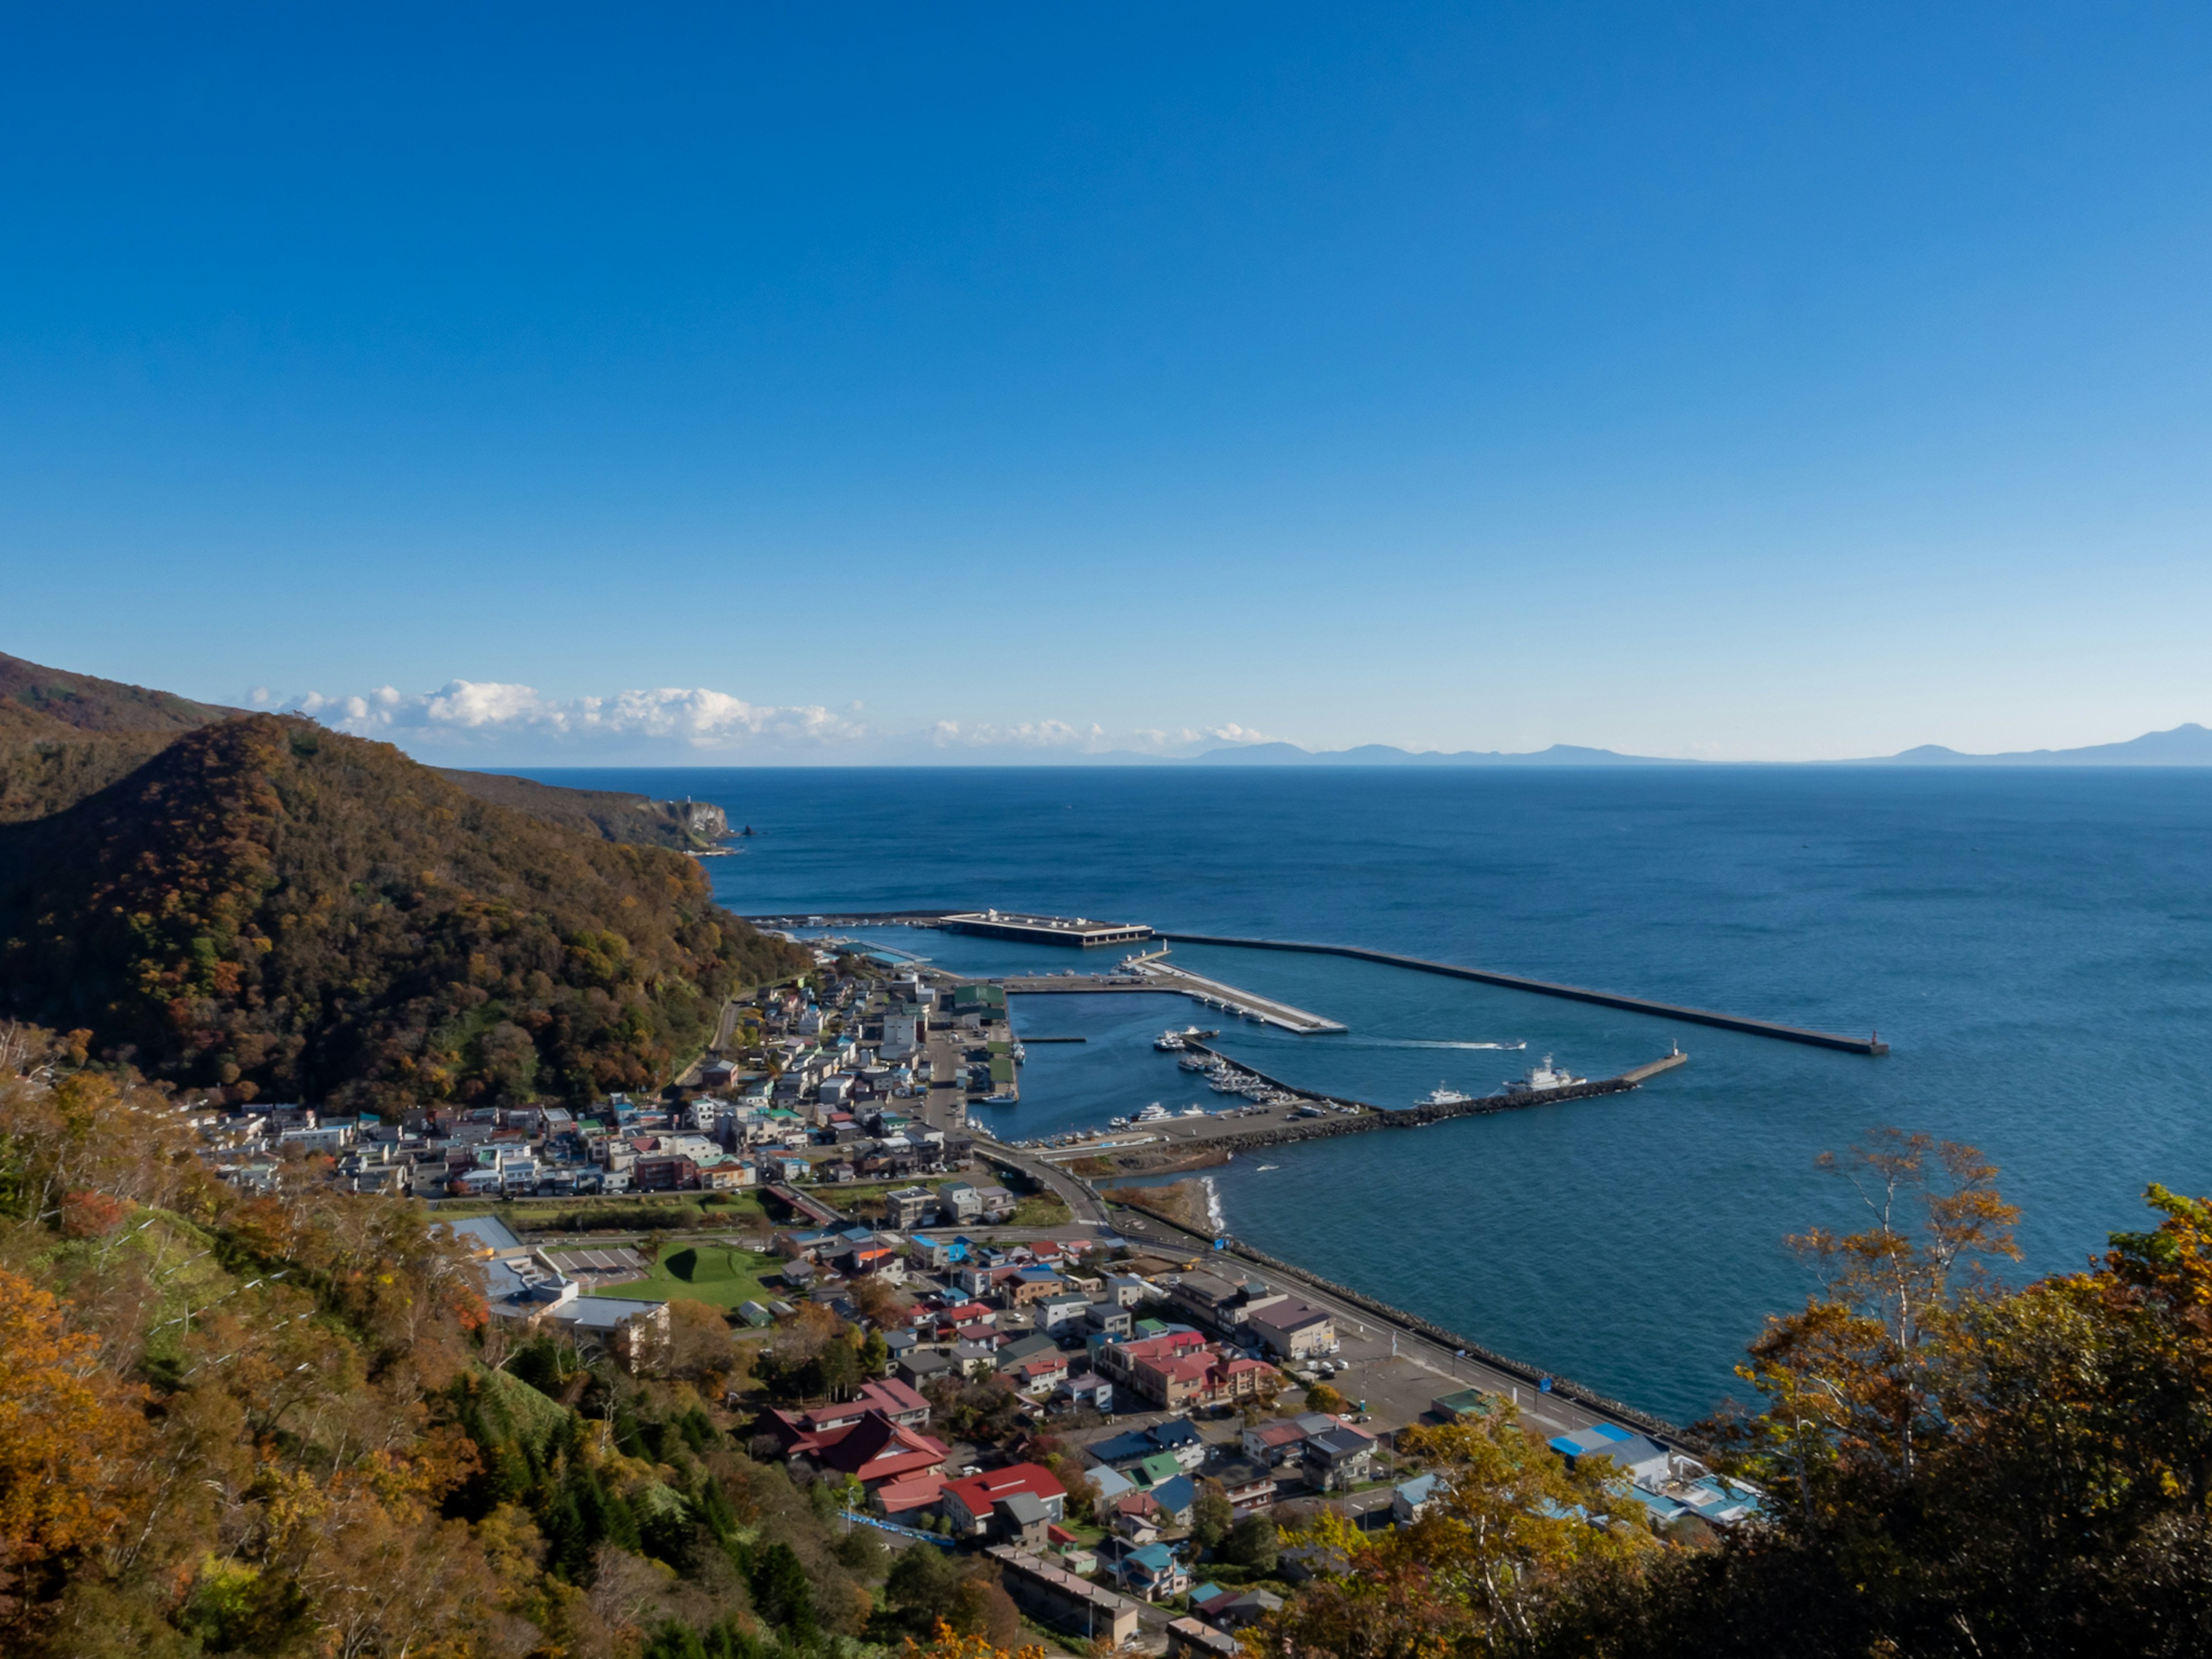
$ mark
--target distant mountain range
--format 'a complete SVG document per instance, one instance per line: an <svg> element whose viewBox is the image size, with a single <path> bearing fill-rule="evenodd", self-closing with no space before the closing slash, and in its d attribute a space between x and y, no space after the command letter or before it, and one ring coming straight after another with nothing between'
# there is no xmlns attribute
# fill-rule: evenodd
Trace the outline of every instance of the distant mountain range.
<svg viewBox="0 0 2212 1659"><path fill-rule="evenodd" d="M1285 742L1214 749L1182 763L1216 766L1689 766L1711 763L1626 755L1610 750L1559 744L1531 752L1407 750L1383 744L1367 744L1341 750L1310 751ZM1890 766L2212 766L2212 731L2197 723L2186 723L2167 731L2148 733L2129 740L2071 749L1972 754L1931 744L1893 755L1836 763Z"/></svg>

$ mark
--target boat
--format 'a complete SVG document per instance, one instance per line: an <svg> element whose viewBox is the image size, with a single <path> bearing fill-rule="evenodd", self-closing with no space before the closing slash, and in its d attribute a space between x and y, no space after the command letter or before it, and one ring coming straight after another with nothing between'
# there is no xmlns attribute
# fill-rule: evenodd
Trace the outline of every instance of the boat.
<svg viewBox="0 0 2212 1659"><path fill-rule="evenodd" d="M1476 1097L1470 1095L1450 1088L1441 1081L1437 1088L1416 1102L1416 1106L1440 1106L1466 1103Z"/></svg>
<svg viewBox="0 0 2212 1659"><path fill-rule="evenodd" d="M1018 1103L1018 1095L1011 1091L1001 1091L984 1097L981 1103L988 1105L1012 1105Z"/></svg>
<svg viewBox="0 0 2212 1659"><path fill-rule="evenodd" d="M1195 1103L1182 1109L1179 1115L1185 1118L1199 1117L1203 1118L1208 1115L1203 1107Z"/></svg>
<svg viewBox="0 0 2212 1659"><path fill-rule="evenodd" d="M1531 1067L1522 1079L1507 1080L1504 1086L1508 1093L1517 1094L1534 1092L1572 1086L1587 1082L1588 1079L1574 1075L1564 1068L1554 1068L1552 1054L1547 1054L1540 1066Z"/></svg>
<svg viewBox="0 0 2212 1659"><path fill-rule="evenodd" d="M1136 1115L1134 1121L1140 1124L1162 1121L1170 1118L1172 1115L1157 1101L1150 1104Z"/></svg>
<svg viewBox="0 0 2212 1659"><path fill-rule="evenodd" d="M1257 1172L1267 1172L1278 1170L1280 1166L1271 1164L1262 1164L1256 1167Z"/></svg>
<svg viewBox="0 0 2212 1659"><path fill-rule="evenodd" d="M1152 1045L1157 1052L1181 1052L1185 1048L1182 1033L1169 1030L1155 1038Z"/></svg>
<svg viewBox="0 0 2212 1659"><path fill-rule="evenodd" d="M1204 1072L1213 1063L1207 1056L1185 1053L1177 1063L1183 1070L1192 1072Z"/></svg>
<svg viewBox="0 0 2212 1659"><path fill-rule="evenodd" d="M1131 1121L1127 1116L1117 1116L1109 1119L1109 1128L1117 1130L1129 1128Z"/></svg>

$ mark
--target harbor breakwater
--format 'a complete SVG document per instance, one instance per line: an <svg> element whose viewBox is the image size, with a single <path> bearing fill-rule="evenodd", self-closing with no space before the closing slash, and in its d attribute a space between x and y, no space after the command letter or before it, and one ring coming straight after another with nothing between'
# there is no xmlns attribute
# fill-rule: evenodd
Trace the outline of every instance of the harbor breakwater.
<svg viewBox="0 0 2212 1659"><path fill-rule="evenodd" d="M1687 1055L1672 1054L1617 1077L1550 1089L1520 1091L1456 1102L1431 1103L1387 1111L1367 1103L1316 1093L1285 1083L1196 1042L1185 1047L1218 1058L1236 1070L1283 1091L1334 1104L1346 1115L1300 1121L1267 1129L1206 1137L1202 1144L1209 1149L1235 1152L1339 1137L1382 1129L1415 1129L1451 1119L1495 1114L1631 1091L1653 1073L1686 1062Z"/></svg>

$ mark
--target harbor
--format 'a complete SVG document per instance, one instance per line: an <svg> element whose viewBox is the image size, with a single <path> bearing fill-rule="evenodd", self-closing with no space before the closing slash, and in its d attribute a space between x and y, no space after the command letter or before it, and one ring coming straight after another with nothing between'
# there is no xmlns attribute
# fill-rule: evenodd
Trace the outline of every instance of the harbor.
<svg viewBox="0 0 2212 1659"><path fill-rule="evenodd" d="M895 910L746 917L763 927L809 928L900 926L944 928L1028 942L1084 948L1110 943L1146 941L1338 957L1797 1044L1878 1058L1890 1051L1875 1030L1863 1037L1830 1031L1361 946L1161 930L1139 922L1114 923L988 910ZM1007 988L1037 992L1158 990L1183 988L1144 981L1178 971L1158 963L1163 951L1121 974L1018 975L1001 981ZM1344 1030L1339 1024L1242 992L1234 992L1239 1014L1306 1035ZM1188 993L1202 997L1235 989L1218 986ZM1160 963L1147 973L1145 963Z"/></svg>

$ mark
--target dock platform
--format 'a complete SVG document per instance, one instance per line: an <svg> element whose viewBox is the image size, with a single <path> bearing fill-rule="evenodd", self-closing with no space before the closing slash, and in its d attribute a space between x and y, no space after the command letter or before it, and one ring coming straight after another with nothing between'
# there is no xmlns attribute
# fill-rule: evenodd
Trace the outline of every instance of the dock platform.
<svg viewBox="0 0 2212 1659"><path fill-rule="evenodd" d="M1006 977L993 981L1011 994L1165 994L1183 995L1208 1006L1298 1035L1342 1034L1348 1027L1319 1015L1218 981L1198 976L1153 959L1132 972L1104 975L1085 975L1071 973Z"/></svg>

